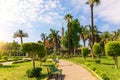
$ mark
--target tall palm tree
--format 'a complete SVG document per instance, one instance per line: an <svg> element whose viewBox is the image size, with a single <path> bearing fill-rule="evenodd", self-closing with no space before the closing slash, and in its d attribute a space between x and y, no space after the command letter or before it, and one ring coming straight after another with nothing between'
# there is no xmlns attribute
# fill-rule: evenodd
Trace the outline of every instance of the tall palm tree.
<svg viewBox="0 0 120 80"><path fill-rule="evenodd" d="M28 37L28 34L24 32L22 32L24 31L19 29L18 31L14 33L13 37L15 38L19 37L21 41L21 45L23 42L23 37Z"/></svg>
<svg viewBox="0 0 120 80"><path fill-rule="evenodd" d="M64 19L68 21L67 22L68 34L68 53L70 56L70 31L71 23L73 16L70 14L66 14L64 18Z"/></svg>
<svg viewBox="0 0 120 80"><path fill-rule="evenodd" d="M95 3L97 5L101 4L100 3L100 0L88 0L86 3L90 5L91 17L91 48L94 44L94 13L93 12ZM93 52L92 53L93 55Z"/></svg>
<svg viewBox="0 0 120 80"><path fill-rule="evenodd" d="M50 29L51 33L49 34L50 42L51 40L54 44L54 56L56 52L56 51L60 46L60 39L61 37L57 34L60 32L52 29Z"/></svg>

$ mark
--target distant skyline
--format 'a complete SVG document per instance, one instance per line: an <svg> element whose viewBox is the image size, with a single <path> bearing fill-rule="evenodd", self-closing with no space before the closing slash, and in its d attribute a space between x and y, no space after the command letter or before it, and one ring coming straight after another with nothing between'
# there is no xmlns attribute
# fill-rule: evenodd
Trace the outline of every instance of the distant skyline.
<svg viewBox="0 0 120 80"><path fill-rule="evenodd" d="M66 31L66 23L64 19L64 15L68 13L72 14L73 18L73 19L78 18L80 22L81 25L89 25L90 23L90 9L89 5L86 5L87 0L0 0L0 41L11 42L14 40L19 42L20 42L20 40L19 38L15 38L15 40L13 37L14 32L18 31L20 29L27 33L28 33L29 37L22 40L25 42L36 42L39 40L41 40L40 35L42 33L44 33L49 34L50 30L50 28L55 29L60 31L59 34L61 35L62 22L65 29ZM109 1L105 0L101 0L101 4L99 6L95 6L94 9L94 13L95 25L99 28L97 29L103 32L104 31L114 31L118 29L120 29L120 16L119 18L120 10L118 9L120 6L120 1L110 0Z"/></svg>

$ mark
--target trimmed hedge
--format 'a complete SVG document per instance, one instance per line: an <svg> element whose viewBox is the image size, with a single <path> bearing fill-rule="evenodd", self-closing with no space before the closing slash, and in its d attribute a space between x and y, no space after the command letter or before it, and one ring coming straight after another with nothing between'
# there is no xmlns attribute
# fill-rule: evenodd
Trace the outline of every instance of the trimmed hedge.
<svg viewBox="0 0 120 80"><path fill-rule="evenodd" d="M99 43L95 43L92 48L94 54L97 55L98 58L99 56L102 52L102 48Z"/></svg>
<svg viewBox="0 0 120 80"><path fill-rule="evenodd" d="M90 53L88 48L86 47L82 47L81 50L82 55L84 58L85 60L88 55Z"/></svg>
<svg viewBox="0 0 120 80"><path fill-rule="evenodd" d="M27 76L31 78L32 77L39 77L41 74L42 69L43 68L37 67L33 69L28 69L26 72Z"/></svg>

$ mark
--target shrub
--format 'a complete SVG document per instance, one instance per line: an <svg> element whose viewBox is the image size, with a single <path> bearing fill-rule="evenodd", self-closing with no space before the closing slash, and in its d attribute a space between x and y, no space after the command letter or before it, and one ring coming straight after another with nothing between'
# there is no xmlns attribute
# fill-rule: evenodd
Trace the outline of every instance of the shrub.
<svg viewBox="0 0 120 80"><path fill-rule="evenodd" d="M105 46L105 53L110 56L113 56L113 58L115 62L115 68L118 68L118 57L120 54L120 42L116 41L112 41L108 42Z"/></svg>
<svg viewBox="0 0 120 80"><path fill-rule="evenodd" d="M94 54L97 55L98 58L99 56L102 52L102 48L99 43L95 43L92 48Z"/></svg>
<svg viewBox="0 0 120 80"><path fill-rule="evenodd" d="M28 69L26 72L27 76L30 77L39 77L41 73L42 69L43 68L38 67L34 69Z"/></svg>
<svg viewBox="0 0 120 80"><path fill-rule="evenodd" d="M100 64L102 62L99 60L95 60L96 65L97 64Z"/></svg>
<svg viewBox="0 0 120 80"><path fill-rule="evenodd" d="M82 55L84 58L85 60L86 58L87 57L89 53L89 49L87 47L83 47L81 50Z"/></svg>

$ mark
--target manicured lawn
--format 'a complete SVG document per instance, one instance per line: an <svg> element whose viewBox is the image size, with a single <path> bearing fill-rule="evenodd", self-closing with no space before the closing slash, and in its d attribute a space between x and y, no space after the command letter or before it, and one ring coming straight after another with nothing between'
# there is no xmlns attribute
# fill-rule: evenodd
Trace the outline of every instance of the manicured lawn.
<svg viewBox="0 0 120 80"><path fill-rule="evenodd" d="M85 62L83 58L79 57L74 57L76 58L66 59L80 65L81 64L88 65L86 66L92 69L94 68L95 70L94 71L99 75L105 77L107 77L111 80L120 80L120 56L119 59L119 69L115 69L115 67L114 62L112 57L107 57L101 58L101 64L97 64L95 63L95 59L89 58L87 58L87 62ZM103 80L107 80L109 79L105 79Z"/></svg>
<svg viewBox="0 0 120 80"><path fill-rule="evenodd" d="M49 65L54 63L52 62L48 62L42 63L43 67L42 65L42 74L40 78L28 78L26 75L26 70L30 69L31 67L32 69L32 62L30 61L31 62L27 62L14 64L7 66L0 66L0 80L45 80L43 79L47 77L47 72L46 65ZM37 60L36 62L36 67L41 67L39 66L40 64Z"/></svg>

